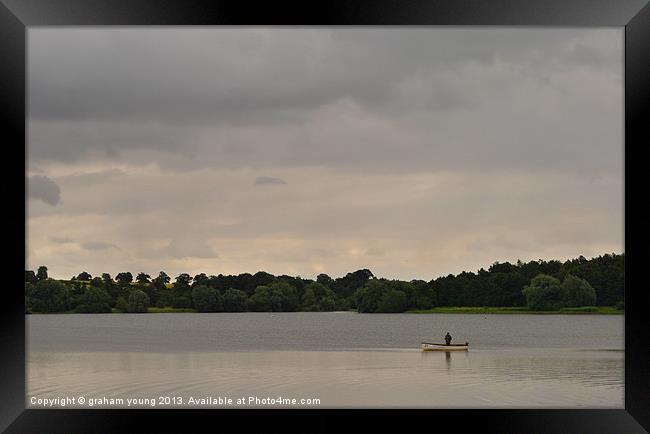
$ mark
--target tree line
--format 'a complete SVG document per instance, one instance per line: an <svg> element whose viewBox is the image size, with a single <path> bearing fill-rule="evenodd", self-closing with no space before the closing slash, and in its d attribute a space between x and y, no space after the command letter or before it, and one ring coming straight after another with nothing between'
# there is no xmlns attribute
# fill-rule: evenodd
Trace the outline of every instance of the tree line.
<svg viewBox="0 0 650 434"><path fill-rule="evenodd" d="M565 261L496 262L487 269L444 276L428 281L422 280L403 281L378 278L368 269L361 269L336 278L320 273L315 280L285 275L275 276L263 271L233 275L180 274L173 279L162 270L155 278L141 271L135 276L130 272L120 272L113 278L108 272L96 277L84 271L68 280L51 279L45 266L25 272L25 300L27 313L78 312L82 313L147 312L150 307L164 308L191 309L201 312L271 312L355 310L362 313L385 312L402 312L414 309L428 309L439 306L462 306L525 307L537 310L546 310L574 306L622 306L624 291L624 254L606 254L590 259L582 257Z"/></svg>

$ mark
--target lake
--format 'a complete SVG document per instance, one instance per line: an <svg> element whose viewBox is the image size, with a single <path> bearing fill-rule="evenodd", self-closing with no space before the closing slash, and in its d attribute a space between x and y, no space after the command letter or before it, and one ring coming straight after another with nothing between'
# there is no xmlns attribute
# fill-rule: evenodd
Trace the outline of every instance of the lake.
<svg viewBox="0 0 650 434"><path fill-rule="evenodd" d="M293 407L304 408L386 407L465 408L576 408L624 408L624 319L622 315L414 314L358 314L353 312L303 313L220 313L27 315L27 408L89 407L102 408L168 408L172 407L211 408ZM453 343L471 342L469 352L419 352L420 341L442 342L447 330L454 338Z"/></svg>

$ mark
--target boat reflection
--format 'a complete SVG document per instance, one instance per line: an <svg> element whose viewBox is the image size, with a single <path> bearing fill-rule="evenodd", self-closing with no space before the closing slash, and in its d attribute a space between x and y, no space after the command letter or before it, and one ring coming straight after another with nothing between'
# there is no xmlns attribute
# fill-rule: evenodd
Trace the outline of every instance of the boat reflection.
<svg viewBox="0 0 650 434"><path fill-rule="evenodd" d="M457 359L457 362L460 362L460 360L461 354L458 354L458 351L450 351L439 351L431 352L427 351L421 352L421 359L428 358L431 360L440 360L437 358L442 357L440 353L444 352L445 365L448 372L451 372L452 358ZM469 352L463 352L465 358L467 359L469 356ZM456 353L452 357L452 353ZM463 364L463 362L460 363Z"/></svg>

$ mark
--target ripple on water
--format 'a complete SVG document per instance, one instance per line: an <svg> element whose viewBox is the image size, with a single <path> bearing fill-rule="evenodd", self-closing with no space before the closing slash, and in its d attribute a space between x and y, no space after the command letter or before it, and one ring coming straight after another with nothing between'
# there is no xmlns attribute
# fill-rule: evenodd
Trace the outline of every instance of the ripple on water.
<svg viewBox="0 0 650 434"><path fill-rule="evenodd" d="M48 397L73 394L114 397L148 397L159 394L189 396L262 396L319 397L325 407L400 406L447 407L623 407L623 374L622 321L620 317L574 316L491 316L487 320L465 315L432 315L280 314L182 314L154 315L30 315L28 320L27 394ZM468 353L420 353L418 343L447 328L459 339L475 342ZM561 332L571 329L573 334L565 338Z"/></svg>

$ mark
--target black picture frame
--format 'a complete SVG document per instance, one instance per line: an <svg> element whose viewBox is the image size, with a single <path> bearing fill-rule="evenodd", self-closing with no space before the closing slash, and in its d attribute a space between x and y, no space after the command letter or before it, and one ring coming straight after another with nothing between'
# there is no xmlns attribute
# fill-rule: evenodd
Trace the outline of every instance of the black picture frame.
<svg viewBox="0 0 650 434"><path fill-rule="evenodd" d="M133 429L136 422L144 422L148 432L185 429L202 419L215 429L226 426L224 419L249 427L257 428L313 427L315 415L319 429L341 429L337 416L342 414L356 419L383 423L390 420L428 430L427 419L463 421L463 426L496 432L543 432L620 433L643 432L650 429L650 389L649 330L646 312L647 291L643 286L631 287L630 260L638 265L637 253L643 250L645 239L632 219L633 196L629 187L641 183L640 172L633 167L640 162L639 154L650 142L647 121L650 117L650 5L647 0L358 0L283 2L269 2L184 0L0 0L0 111L5 139L4 151L26 147L26 29L38 26L143 25L434 25L586 27L625 27L625 254L625 408L620 410L506 410L453 410L367 411L306 410L292 411L263 410L243 413L239 410L25 410L25 312L22 275L25 263L15 252L25 248L25 227L24 188L15 187L24 170L7 157L2 171L4 200L12 205L3 214L14 249L7 249L7 260L11 267L7 274L0 339L3 356L0 362L0 428L9 432L109 432Z"/></svg>

